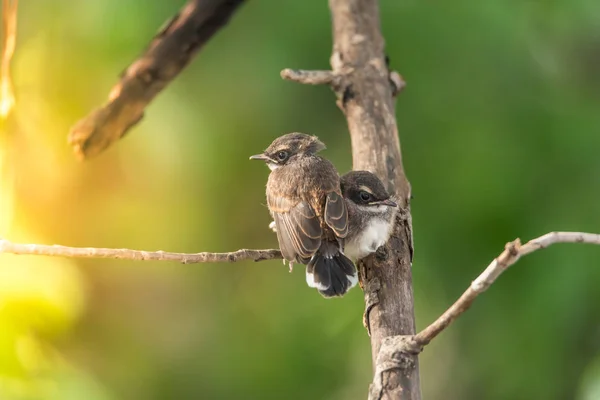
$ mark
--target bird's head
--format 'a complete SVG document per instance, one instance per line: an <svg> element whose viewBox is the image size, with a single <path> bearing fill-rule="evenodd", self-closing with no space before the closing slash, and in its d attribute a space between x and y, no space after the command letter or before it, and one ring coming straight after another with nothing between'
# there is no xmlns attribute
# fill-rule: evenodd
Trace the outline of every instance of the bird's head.
<svg viewBox="0 0 600 400"><path fill-rule="evenodd" d="M379 212L383 213L387 212L389 207L397 207L397 204L391 198L380 179L372 173L367 171L352 171L341 177L341 186L343 197L354 203L362 210L372 212Z"/></svg>
<svg viewBox="0 0 600 400"><path fill-rule="evenodd" d="M275 169L301 157L313 155L322 150L325 149L325 145L315 136L311 136L303 133L290 133L279 137L273 141L265 151L261 154L254 155L249 158L252 160L260 160L265 161L271 170Z"/></svg>

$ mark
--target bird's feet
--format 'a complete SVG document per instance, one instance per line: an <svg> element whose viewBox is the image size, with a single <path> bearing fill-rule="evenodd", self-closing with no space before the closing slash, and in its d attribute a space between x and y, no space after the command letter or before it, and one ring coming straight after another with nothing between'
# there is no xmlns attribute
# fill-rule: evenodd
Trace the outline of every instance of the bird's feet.
<svg viewBox="0 0 600 400"><path fill-rule="evenodd" d="M380 261L385 261L388 257L388 251L385 245L385 244L381 246L375 251L375 257Z"/></svg>
<svg viewBox="0 0 600 400"><path fill-rule="evenodd" d="M287 264L289 268L289 271L290 273L293 272L293 265L294 265L292 261L289 261L285 259L283 259L283 264L285 265Z"/></svg>

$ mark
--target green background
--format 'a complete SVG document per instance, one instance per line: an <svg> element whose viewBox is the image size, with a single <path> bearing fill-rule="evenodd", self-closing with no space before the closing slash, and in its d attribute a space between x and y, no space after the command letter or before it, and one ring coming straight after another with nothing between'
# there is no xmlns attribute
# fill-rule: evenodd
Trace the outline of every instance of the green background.
<svg viewBox="0 0 600 400"><path fill-rule="evenodd" d="M69 126L105 100L119 73L140 53L159 26L180 8L184 1L101 0L90 1L28 0L19 5L19 35L12 71L18 96L13 123L5 126L2 236L20 242L192 252L275 247L277 239L269 231L264 192L268 169L247 159L284 132L299 131L318 135L329 147L324 153L343 173L351 168L350 143L345 120L328 88L304 86L279 79L282 68L327 69L331 47L330 18L325 1L250 0L204 48L187 69L152 102L143 121L122 140L98 157L78 164L65 141ZM396 103L405 166L415 197L412 204L415 246L414 275L417 326L422 329L448 307L507 243L517 237L527 240L553 230L600 231L600 4L597 0L545 1L381 1L382 23L392 67L402 73L408 84ZM291 274L279 262L183 265L172 263L61 259L3 255L0 259L0 399L365 399L371 373L369 340L361 323L363 296L356 288L341 300L325 300L306 286L301 266ZM561 244L523 259L477 300L472 309L430 345L420 357L424 399L600 399L600 247Z"/></svg>

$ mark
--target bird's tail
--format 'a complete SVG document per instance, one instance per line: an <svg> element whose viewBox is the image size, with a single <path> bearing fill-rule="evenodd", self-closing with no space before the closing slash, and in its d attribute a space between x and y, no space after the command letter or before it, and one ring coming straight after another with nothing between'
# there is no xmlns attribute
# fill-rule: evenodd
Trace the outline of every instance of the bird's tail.
<svg viewBox="0 0 600 400"><path fill-rule="evenodd" d="M310 287L314 287L325 297L331 297L342 296L357 283L358 279L356 268L350 259L345 256L341 251L337 242L331 242L327 241L322 243L320 248L307 265L306 270L306 279L307 283Z"/></svg>

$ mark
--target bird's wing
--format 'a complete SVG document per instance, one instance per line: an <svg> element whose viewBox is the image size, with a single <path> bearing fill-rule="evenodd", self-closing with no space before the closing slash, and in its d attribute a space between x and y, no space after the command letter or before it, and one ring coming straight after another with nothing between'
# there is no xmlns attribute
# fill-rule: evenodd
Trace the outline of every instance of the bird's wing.
<svg viewBox="0 0 600 400"><path fill-rule="evenodd" d="M310 205L304 201L293 201L284 196L270 195L267 198L268 205L276 225L277 235L281 252L285 259L292 261L302 262L306 263L319 248L321 241L322 231L318 217Z"/></svg>
<svg viewBox="0 0 600 400"><path fill-rule="evenodd" d="M329 193L326 198L324 217L326 224L335 231L336 236L342 238L346 237L348 230L348 214L345 202L341 194L334 191Z"/></svg>

